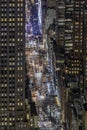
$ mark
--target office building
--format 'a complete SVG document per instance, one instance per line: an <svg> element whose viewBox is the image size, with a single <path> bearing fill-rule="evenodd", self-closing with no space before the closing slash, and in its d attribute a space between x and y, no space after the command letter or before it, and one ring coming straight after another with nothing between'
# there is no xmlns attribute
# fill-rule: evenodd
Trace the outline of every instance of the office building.
<svg viewBox="0 0 87 130"><path fill-rule="evenodd" d="M57 41L59 46L62 47L64 46L64 37L65 23L65 4L64 0L60 0L62 1L58 1L56 2L57 8L56 13L57 13L56 17L57 21L56 20L57 24Z"/></svg>
<svg viewBox="0 0 87 130"><path fill-rule="evenodd" d="M73 21L74 21L73 28L74 32L73 41L74 46L73 44L74 49L73 47L74 54L77 58L77 56L81 57L83 48L83 20L84 8L85 0L75 0L74 3L74 7L73 5L74 10L74 14Z"/></svg>
<svg viewBox="0 0 87 130"><path fill-rule="evenodd" d="M87 29L86 31L87 18L86 20L87 12L87 1L85 0L67 0L63 1L57 1L58 5L57 3L57 26L56 32L57 30L57 41L58 47L61 46L64 51L58 52L57 57L59 59L56 59L61 61L63 59L58 56L64 54L64 64L61 64L62 72L63 72L61 76L61 81L63 81L63 85L66 87L62 89L66 92L64 93L61 91L64 96L65 93L65 98L62 98L62 105L65 106L62 110L66 111L65 112L65 117L66 129L72 130L73 129L79 130L80 129L82 130L84 127L83 119L84 113L83 111L85 110L86 112L87 108L86 91L86 81L87 79L86 74L87 70L86 66L87 66L86 60L87 62L86 49L86 35ZM70 109L70 117L67 116L67 109ZM61 13L63 17L60 21L60 19ZM61 38L61 36L63 36L62 40L60 40ZM86 115L85 117L85 123L86 121ZM63 31L59 30L62 28ZM58 50L60 50L59 47ZM73 122L73 127L72 125ZM86 130L86 125L85 128ZM78 121L77 119L78 117ZM76 124L76 128L75 126Z"/></svg>
<svg viewBox="0 0 87 130"><path fill-rule="evenodd" d="M65 3L65 43L64 44L65 48L64 46L65 54L69 54L73 48L73 12L74 10L73 5L73 1L68 1L66 0Z"/></svg>
<svg viewBox="0 0 87 130"><path fill-rule="evenodd" d="M24 55L25 47L24 42L25 44L25 30L24 17L25 4L25 0L0 0L0 130L16 130L15 125L16 127L16 123L25 121L24 120L25 114L25 59Z"/></svg>
<svg viewBox="0 0 87 130"><path fill-rule="evenodd" d="M83 39L83 35L84 31L83 26L84 8L85 2L84 0L77 0L73 1L73 0L70 1L66 0L65 5L65 41L64 45L65 55L65 73L66 73L76 78L76 76L79 83L81 79L82 81L83 69L83 55L82 57L84 48L83 45L84 47ZM69 78L68 79L69 81Z"/></svg>

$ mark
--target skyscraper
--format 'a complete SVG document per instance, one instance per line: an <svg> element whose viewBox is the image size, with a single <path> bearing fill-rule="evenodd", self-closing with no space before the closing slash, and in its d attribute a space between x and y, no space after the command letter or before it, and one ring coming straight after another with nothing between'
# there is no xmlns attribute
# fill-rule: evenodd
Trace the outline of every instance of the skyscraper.
<svg viewBox="0 0 87 130"><path fill-rule="evenodd" d="M68 124L69 126L69 130L74 129L77 129L75 130L81 129L85 129L82 127L84 127L83 117L85 114L85 123L86 126L87 119L87 101L86 97L87 93L87 86L86 88L87 80L87 48L87 24L87 1L85 0L63 0L59 8L57 4L57 13L58 11L57 18L58 21L60 20L60 16L62 13L64 9L63 18L61 21L63 21L63 25L61 26L63 29L63 38L61 42L60 40L61 36L58 37L58 33L60 35L62 34L62 30L61 32L59 26L59 21L57 27L57 43L59 47L59 45L63 45L62 47L64 50L65 51L60 54L64 53L64 57L63 72L62 76L64 80L65 90L65 96L64 100L66 111L66 116L65 121L66 119L66 125ZM70 114L67 110L67 108L70 109ZM70 116L69 118L67 115L68 113ZM65 3L63 7L63 2ZM86 130L87 128L85 125L85 128ZM58 53L57 58L59 54L60 53ZM75 125L77 125L76 128L75 127ZM76 122L73 123L73 121L74 121ZM72 127L72 122L73 124L73 126ZM68 128L68 127L66 128L67 130ZM60 2L59 0L58 2ZM61 9L61 13L60 11ZM74 120L73 118L74 116ZM78 117L78 121L77 119ZM69 120L69 124L68 122ZM63 98L62 99L63 101ZM74 128L73 127L74 126Z"/></svg>
<svg viewBox="0 0 87 130"><path fill-rule="evenodd" d="M64 47L66 60L65 63L66 68L65 69L66 71L69 75L74 77L75 79L77 76L79 83L82 79L83 71L83 55L82 57L84 48L83 37L84 31L83 27L83 23L84 11L85 0L74 0L76 1L72 0L70 1L66 0L65 5L65 42ZM68 67L68 72L67 70ZM69 78L68 79L69 81Z"/></svg>
<svg viewBox="0 0 87 130"><path fill-rule="evenodd" d="M24 17L25 4L25 0L0 0L0 130L16 130L15 125L16 127L16 122L22 122L24 119L25 113L24 115L25 107L25 84L25 58L24 54L25 48L24 42L25 44L25 26L24 21L25 21Z"/></svg>
<svg viewBox="0 0 87 130"><path fill-rule="evenodd" d="M83 46L82 41L83 43L83 20L84 8L85 0L75 0L74 3L73 7L74 9L74 13L73 22L74 20L73 28L74 32L73 41L74 46L73 44L74 49L73 47L74 54L75 56L79 56L80 55L81 56L82 55L82 51L83 47L81 46Z"/></svg>
<svg viewBox="0 0 87 130"><path fill-rule="evenodd" d="M73 46L73 13L74 9L73 6L73 1L69 1L65 0L65 5L66 3L65 8L65 42L64 47L65 45L64 51L65 49L65 54L69 54Z"/></svg>

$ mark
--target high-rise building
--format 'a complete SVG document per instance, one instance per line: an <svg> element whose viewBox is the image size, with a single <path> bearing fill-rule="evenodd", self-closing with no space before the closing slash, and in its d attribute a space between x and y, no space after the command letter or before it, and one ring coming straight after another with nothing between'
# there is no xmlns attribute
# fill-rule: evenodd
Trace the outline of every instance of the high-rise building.
<svg viewBox="0 0 87 130"><path fill-rule="evenodd" d="M57 11L56 9L57 17L56 15L57 21L56 20L57 24L57 41L59 46L62 47L64 46L64 36L65 32L64 34L65 26L65 4L64 0L60 0L62 1L57 1Z"/></svg>
<svg viewBox="0 0 87 130"><path fill-rule="evenodd" d="M57 55L57 59L58 61L63 58L60 58L59 60L59 55L65 54L64 55L64 63L60 66L62 67L63 65L63 72L61 78L62 76L64 80L65 90L65 98L63 99L62 97L62 103L64 101L65 105L64 103L66 109L70 107L70 113L72 113L68 120L72 120L68 123L66 117L65 119L67 124L69 125L69 130L73 129L72 126L73 120L77 125L78 123L76 130L83 129L84 125L83 120L84 110L87 111L87 101L86 97L87 93L87 86L86 88L87 80L87 54L86 50L87 46L86 47L87 35L87 28L86 30L87 22L87 17L86 19L87 13L87 1L85 0L62 0L61 2L57 0L57 21L57 39L58 49L59 51ZM61 45L64 50L62 53L59 48ZM73 124L74 127L76 125L74 124ZM74 121L73 118L74 117L75 120ZM77 121L76 119L77 117L78 119ZM68 127L66 128L67 130L68 128ZM62 78L61 79L63 82ZM87 118L85 121L86 122ZM61 39L62 37L62 41Z"/></svg>
<svg viewBox="0 0 87 130"><path fill-rule="evenodd" d="M74 43L73 47L75 47L73 49L75 57L79 56L80 57L81 57L83 48L83 20L84 8L85 0L75 0L74 3L74 7L73 5L74 11L74 13L73 22L74 20L73 24L73 28L74 32L73 37L73 45Z"/></svg>
<svg viewBox="0 0 87 130"><path fill-rule="evenodd" d="M78 75L82 74L82 56L83 52L82 54L83 48L83 21L84 5L85 1L83 0L77 0L73 1L73 0L70 1L66 0L65 13L65 48L64 46L65 52L65 56L67 57L66 53L67 55L68 53L69 58L68 56L68 61L66 61L68 64L68 73L72 75L76 75L80 74Z"/></svg>
<svg viewBox="0 0 87 130"><path fill-rule="evenodd" d="M24 57L25 49L25 44L24 46L25 40L25 26L24 21L25 21L24 17L25 13L25 0L0 0L0 130L16 130L15 125L16 127L16 122L21 122L24 120L25 112L25 55Z"/></svg>
<svg viewBox="0 0 87 130"><path fill-rule="evenodd" d="M70 52L73 48L73 12L74 10L73 5L73 1L69 1L65 0L65 6L66 4L65 9L65 43L64 44L65 48L64 46L65 54L69 54Z"/></svg>
<svg viewBox="0 0 87 130"><path fill-rule="evenodd" d="M77 75L78 82L82 82L83 68L83 52L84 48L83 37L84 32L82 31L84 31L83 27L83 23L84 11L85 0L77 0L73 1L73 0L70 1L66 0L65 7L65 42L64 47L66 60L65 63L66 63L65 66L66 66L65 71L70 75L75 77L75 79Z"/></svg>
<svg viewBox="0 0 87 130"><path fill-rule="evenodd" d="M64 114L65 112L65 87L63 83L63 77L64 79L63 75L63 71L64 59L64 45L65 31L65 1L63 0L59 1L57 0L56 3L56 40L57 44L55 54L56 52L56 68L58 69L57 74L59 82L60 89L61 95L61 111L62 109L61 114L61 119L63 123L65 120Z"/></svg>

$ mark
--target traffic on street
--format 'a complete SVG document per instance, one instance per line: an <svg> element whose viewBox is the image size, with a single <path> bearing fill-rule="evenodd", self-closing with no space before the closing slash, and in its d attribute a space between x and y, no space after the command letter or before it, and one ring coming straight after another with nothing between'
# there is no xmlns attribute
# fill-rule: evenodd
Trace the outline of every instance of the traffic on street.
<svg viewBox="0 0 87 130"><path fill-rule="evenodd" d="M54 82L53 75L54 73L52 60L50 56L51 56L51 52L49 55L48 48L48 44L46 40L47 39L43 39L39 25L40 24L35 23L35 19L37 22L38 18L35 14L36 19L31 15L33 15L31 9L31 7L33 11L33 8L37 6L37 2L35 3L33 3L35 1L30 1L30 3L26 0L26 24L25 28L26 32L25 36L26 40L25 52L26 58L26 64L27 74L29 81L29 82L28 86L31 92L32 98L33 101L35 102L38 115L38 127L42 130L42 129L51 130L57 130L59 126L60 122L60 114L61 114L59 109L60 105L60 102L58 98L58 91L56 87ZM33 32L36 26L37 27L39 32ZM31 20L33 20L34 24L35 25L32 25ZM31 4L32 3L33 7L30 6Z"/></svg>

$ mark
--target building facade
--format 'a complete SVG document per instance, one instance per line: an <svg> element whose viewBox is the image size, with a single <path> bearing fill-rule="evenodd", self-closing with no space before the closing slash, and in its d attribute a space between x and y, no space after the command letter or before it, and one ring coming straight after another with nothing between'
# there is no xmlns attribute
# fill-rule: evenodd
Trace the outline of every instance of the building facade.
<svg viewBox="0 0 87 130"><path fill-rule="evenodd" d="M86 91L87 91L86 87L86 83L87 77L86 78L87 69L87 65L86 61L87 61L86 43L87 29L86 30L87 18L86 20L87 12L87 1L85 0L65 0L61 1L57 1L57 20L56 18L57 24L56 32L57 39L56 37L58 48L59 51L59 47L62 46L63 50L63 52L57 51L57 58L59 61L59 55L65 54L64 55L64 64L62 64L61 63L60 68L64 68L62 69L62 73L60 76L62 77L61 80L63 83L64 87L61 86L63 90L61 92L64 98L62 98L62 101L63 107L62 111L65 111L65 120L64 118L65 123L64 124L67 130L74 130L72 129L79 130L86 130L86 119L87 104ZM62 58L62 56L60 59L61 62ZM61 41L61 36L63 36ZM62 18L60 17L61 15L62 17ZM62 30L59 29L63 28L62 29ZM69 114L69 116L66 115ZM62 92L65 91L64 93ZM65 97L64 95L65 93Z"/></svg>
<svg viewBox="0 0 87 130"><path fill-rule="evenodd" d="M25 27L24 20L25 4L25 0L0 0L0 130L15 130L16 123L18 122L22 122L24 121L25 113L25 53L25 43Z"/></svg>

